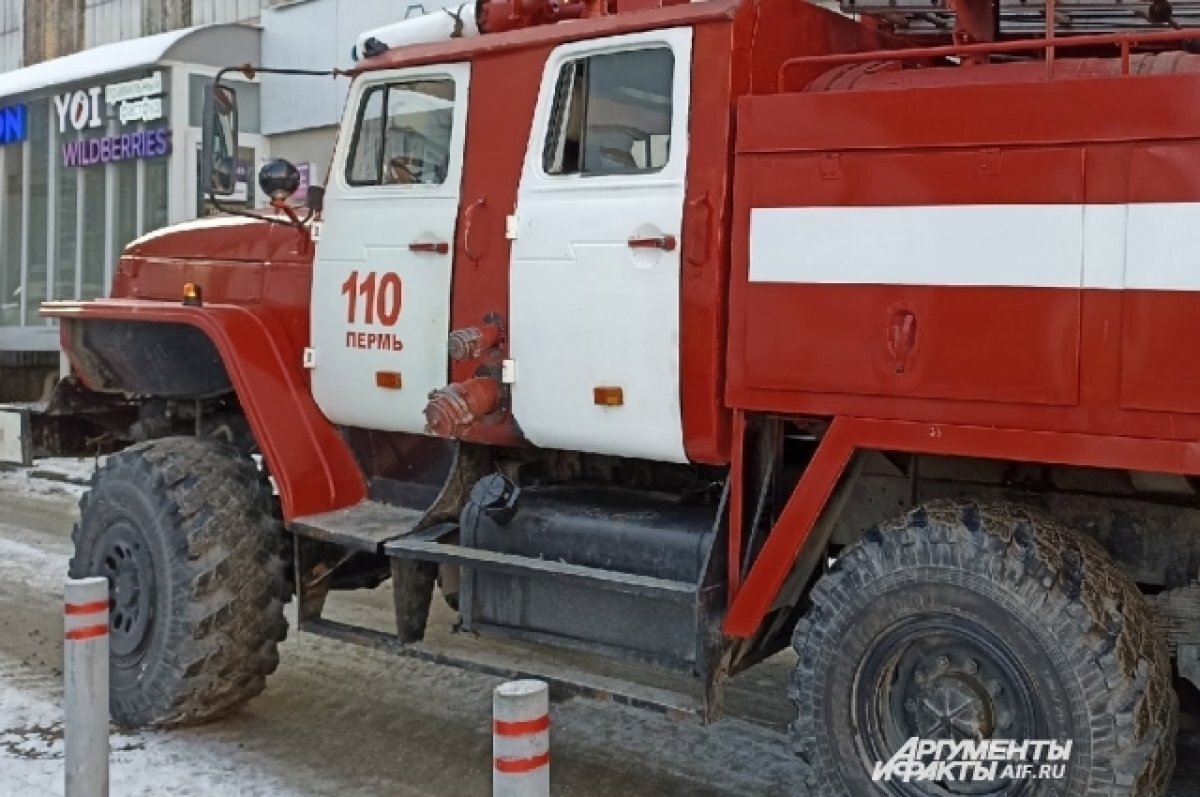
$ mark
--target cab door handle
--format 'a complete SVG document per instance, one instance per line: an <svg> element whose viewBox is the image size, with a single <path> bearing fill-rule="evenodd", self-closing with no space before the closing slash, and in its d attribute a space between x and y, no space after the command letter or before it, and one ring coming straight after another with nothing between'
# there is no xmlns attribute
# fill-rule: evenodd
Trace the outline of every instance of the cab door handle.
<svg viewBox="0 0 1200 797"><path fill-rule="evenodd" d="M677 240L675 235L666 235L654 237L632 238L628 239L628 246L633 249L659 249L665 251L674 251L677 246Z"/></svg>
<svg viewBox="0 0 1200 797"><path fill-rule="evenodd" d="M420 253L431 253L444 255L449 253L449 244L445 242L411 242L408 247L411 252Z"/></svg>

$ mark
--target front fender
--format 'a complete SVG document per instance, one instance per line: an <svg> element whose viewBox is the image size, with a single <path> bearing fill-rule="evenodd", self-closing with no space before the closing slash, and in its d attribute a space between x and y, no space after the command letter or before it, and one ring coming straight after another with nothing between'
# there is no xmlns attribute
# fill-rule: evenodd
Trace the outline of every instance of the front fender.
<svg viewBox="0 0 1200 797"><path fill-rule="evenodd" d="M111 299L85 302L51 302L42 305L42 315L60 319L62 346L80 377L92 390L119 391L172 398L200 398L234 390L277 487L285 520L344 508L366 498L365 477L337 428L320 413L303 378L302 366L290 352L285 331L267 314L237 305L215 304L193 307L173 302Z"/></svg>

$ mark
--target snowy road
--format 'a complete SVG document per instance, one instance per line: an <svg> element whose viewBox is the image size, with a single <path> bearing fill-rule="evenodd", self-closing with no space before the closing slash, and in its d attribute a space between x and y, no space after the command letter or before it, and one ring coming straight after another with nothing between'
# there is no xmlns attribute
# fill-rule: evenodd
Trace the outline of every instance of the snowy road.
<svg viewBox="0 0 1200 797"><path fill-rule="evenodd" d="M282 649L283 663L263 695L234 717L204 727L168 732L145 732L113 736L112 795L368 795L452 797L490 794L490 700L497 680L294 633ZM783 656L736 680L730 699L732 717L712 727L582 699L553 706L553 789L556 797L707 795L797 795L798 766L779 727L788 714L784 690L788 661ZM0 472L0 797L62 794L60 587L70 553L69 532L77 488L22 473ZM342 597L342 618L387 623L386 595L354 593ZM1200 794L1200 780L1182 771L1171 797Z"/></svg>

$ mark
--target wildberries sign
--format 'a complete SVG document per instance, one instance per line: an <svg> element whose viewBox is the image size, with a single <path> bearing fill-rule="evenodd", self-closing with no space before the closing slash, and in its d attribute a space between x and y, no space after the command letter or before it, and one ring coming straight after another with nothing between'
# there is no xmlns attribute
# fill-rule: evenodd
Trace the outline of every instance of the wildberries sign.
<svg viewBox="0 0 1200 797"><path fill-rule="evenodd" d="M108 119L115 118L123 126L141 122L154 122L164 117L163 72L157 72L147 77L104 86L64 93L55 98L55 109L58 115L59 132L63 135L103 127ZM109 136L65 141L62 146L63 165L67 167L86 166L128 160L169 156L171 149L171 131L164 128L148 130Z"/></svg>
<svg viewBox="0 0 1200 797"><path fill-rule="evenodd" d="M63 144L63 165L67 167L86 166L135 159L159 157L169 155L171 150L171 131L163 128L116 136L75 140Z"/></svg>

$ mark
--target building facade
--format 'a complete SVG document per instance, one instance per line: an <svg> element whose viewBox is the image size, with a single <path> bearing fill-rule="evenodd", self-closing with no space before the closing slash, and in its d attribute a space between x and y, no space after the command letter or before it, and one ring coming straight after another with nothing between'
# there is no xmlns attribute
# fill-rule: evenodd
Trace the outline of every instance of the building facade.
<svg viewBox="0 0 1200 797"><path fill-rule="evenodd" d="M294 67L323 68L333 65L346 67L352 64L352 49L360 33L409 18L461 5L463 0L302 0L298 2L268 4L260 16L263 29L262 57L264 65ZM263 75L262 114L263 133L270 143L273 155L296 163L315 185L323 185L349 88L349 80Z"/></svg>
<svg viewBox="0 0 1200 797"><path fill-rule="evenodd" d="M38 315L38 305L47 299L85 299L106 295L120 251L145 232L211 212L198 191L198 155L205 86L222 66L245 63L282 67L323 68L350 65L352 46L361 32L451 5L441 0L0 0L0 275L0 401L33 400L41 394L48 370L59 370L57 327ZM237 200L249 208L263 205L255 184L256 169L270 157L285 157L299 166L307 184L322 185L349 87L346 79L265 76L253 84L234 82L238 92L241 148Z"/></svg>

